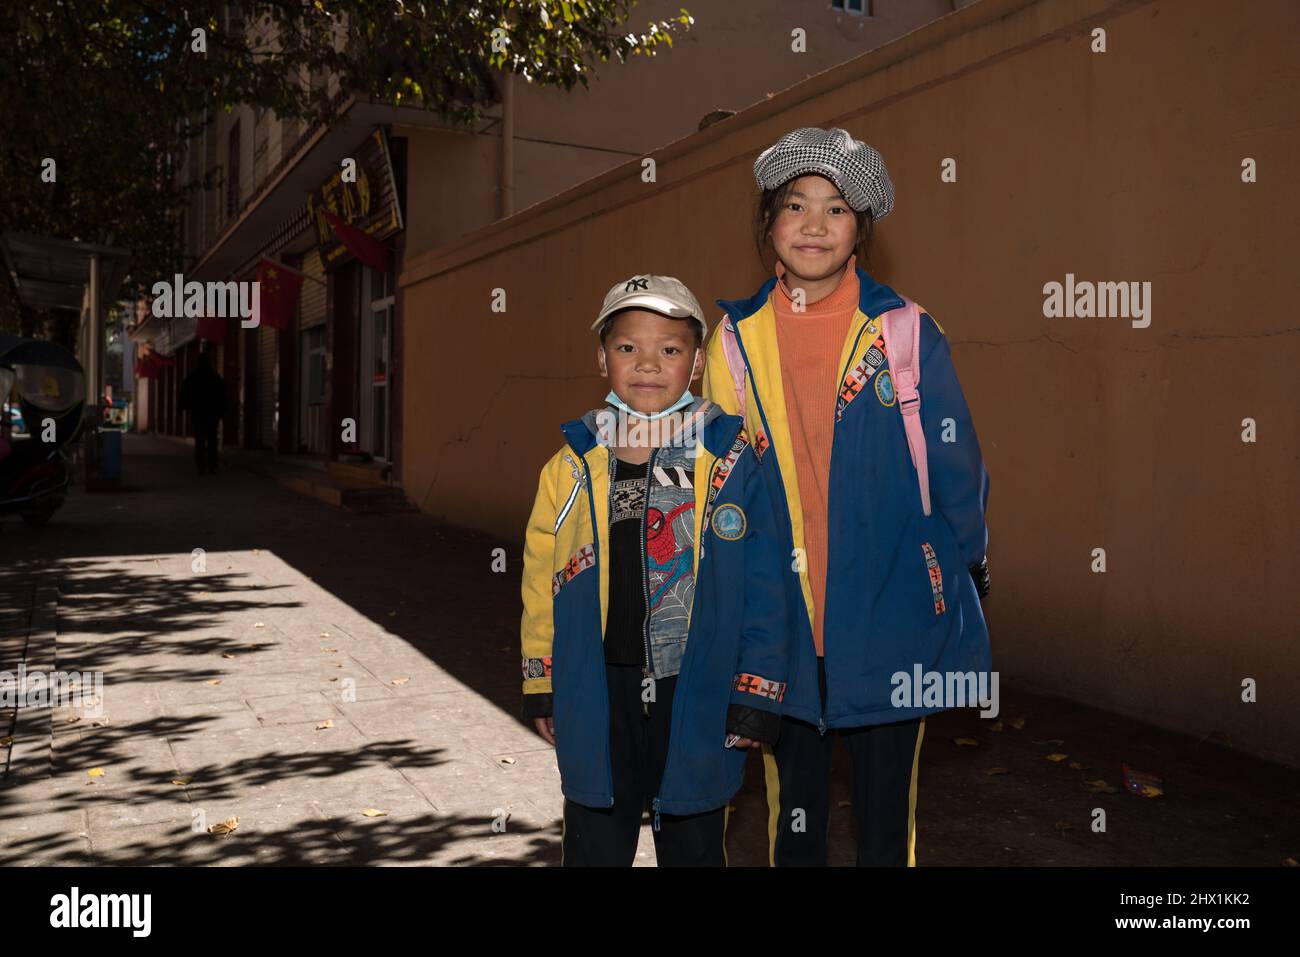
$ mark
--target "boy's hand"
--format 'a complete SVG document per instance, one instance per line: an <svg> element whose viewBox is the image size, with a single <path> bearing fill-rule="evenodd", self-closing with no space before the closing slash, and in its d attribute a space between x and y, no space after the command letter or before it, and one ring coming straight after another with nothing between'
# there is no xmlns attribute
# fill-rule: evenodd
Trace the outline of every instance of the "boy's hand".
<svg viewBox="0 0 1300 957"><path fill-rule="evenodd" d="M553 717L533 718L534 727L538 734L546 740L550 745L555 746L555 739Z"/></svg>

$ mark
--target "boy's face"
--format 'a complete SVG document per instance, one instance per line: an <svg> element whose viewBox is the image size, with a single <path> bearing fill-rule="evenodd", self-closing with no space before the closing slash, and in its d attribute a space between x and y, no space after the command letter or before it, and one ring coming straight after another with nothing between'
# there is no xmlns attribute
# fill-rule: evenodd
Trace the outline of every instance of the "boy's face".
<svg viewBox="0 0 1300 957"><path fill-rule="evenodd" d="M696 346L692 319L676 320L647 310L632 309L617 313L602 348L598 348L598 364L602 375L610 379L612 389L629 407L648 416L662 411L681 397L691 381L702 374L705 356Z"/></svg>
<svg viewBox="0 0 1300 957"><path fill-rule="evenodd" d="M771 237L776 254L796 281L788 284L795 286L799 281L814 282L835 274L853 253L857 237L857 220L852 209L834 184L821 176L805 175L793 181L782 208L777 211L771 230Z"/></svg>

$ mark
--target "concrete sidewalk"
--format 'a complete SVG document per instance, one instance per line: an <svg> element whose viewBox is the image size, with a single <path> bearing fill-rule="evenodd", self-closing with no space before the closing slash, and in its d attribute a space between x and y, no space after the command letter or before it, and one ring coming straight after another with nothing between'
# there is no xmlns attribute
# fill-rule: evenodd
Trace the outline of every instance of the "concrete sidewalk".
<svg viewBox="0 0 1300 957"><path fill-rule="evenodd" d="M418 513L349 515L237 468L216 477L194 478L187 447L128 434L122 492L89 495L78 490L44 529L5 519L0 531L0 670L103 672L102 707L0 712L0 814L0 864L548 864L559 862L559 779L552 750L518 719L518 587L520 544L447 528ZM1300 774L1084 707L1013 692L1003 681L1003 717L1025 719L998 732L969 712L930 719L920 766L917 855L921 864L1277 864L1300 853ZM765 865L767 817L760 760L754 756L731 818L727 848L732 865ZM1085 782L1100 778L1120 788L1119 761L1165 777L1163 798L1090 791ZM832 836L836 863L853 862L845 763L841 752L835 779ZM1088 825L1097 806L1107 810L1108 832L1096 835ZM225 837L207 827L238 816L238 828ZM506 574L490 570L498 546L509 555ZM655 860L647 827L637 863ZM1045 761L1050 752L1068 753L1070 761Z"/></svg>

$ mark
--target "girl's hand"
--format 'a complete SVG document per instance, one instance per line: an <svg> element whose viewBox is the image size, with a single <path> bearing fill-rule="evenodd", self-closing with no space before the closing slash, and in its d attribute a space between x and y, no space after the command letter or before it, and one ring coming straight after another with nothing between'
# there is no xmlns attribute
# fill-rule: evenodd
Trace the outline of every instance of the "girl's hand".
<svg viewBox="0 0 1300 957"><path fill-rule="evenodd" d="M740 749L756 749L761 747L761 742L756 741L745 737L738 737L728 734L724 742L724 747Z"/></svg>
<svg viewBox="0 0 1300 957"><path fill-rule="evenodd" d="M534 727L538 734L546 740L550 745L555 746L555 739L553 717L533 718Z"/></svg>

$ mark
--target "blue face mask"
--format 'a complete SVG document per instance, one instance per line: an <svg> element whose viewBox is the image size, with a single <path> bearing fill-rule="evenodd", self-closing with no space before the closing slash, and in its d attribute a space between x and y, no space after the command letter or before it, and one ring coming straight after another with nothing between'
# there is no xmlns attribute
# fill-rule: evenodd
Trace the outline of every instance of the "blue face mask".
<svg viewBox="0 0 1300 957"><path fill-rule="evenodd" d="M675 403L661 411L653 414L648 414L637 411L625 403L612 389L606 397L608 403L628 415L638 417L647 421L656 421L691 404L695 400L689 387ZM698 348L693 354L692 365L698 354Z"/></svg>
<svg viewBox="0 0 1300 957"><path fill-rule="evenodd" d="M674 404L657 413L648 414L637 411L624 402L612 389L606 397L607 402L626 414L650 421L656 421L691 404L695 399L688 388Z"/></svg>

